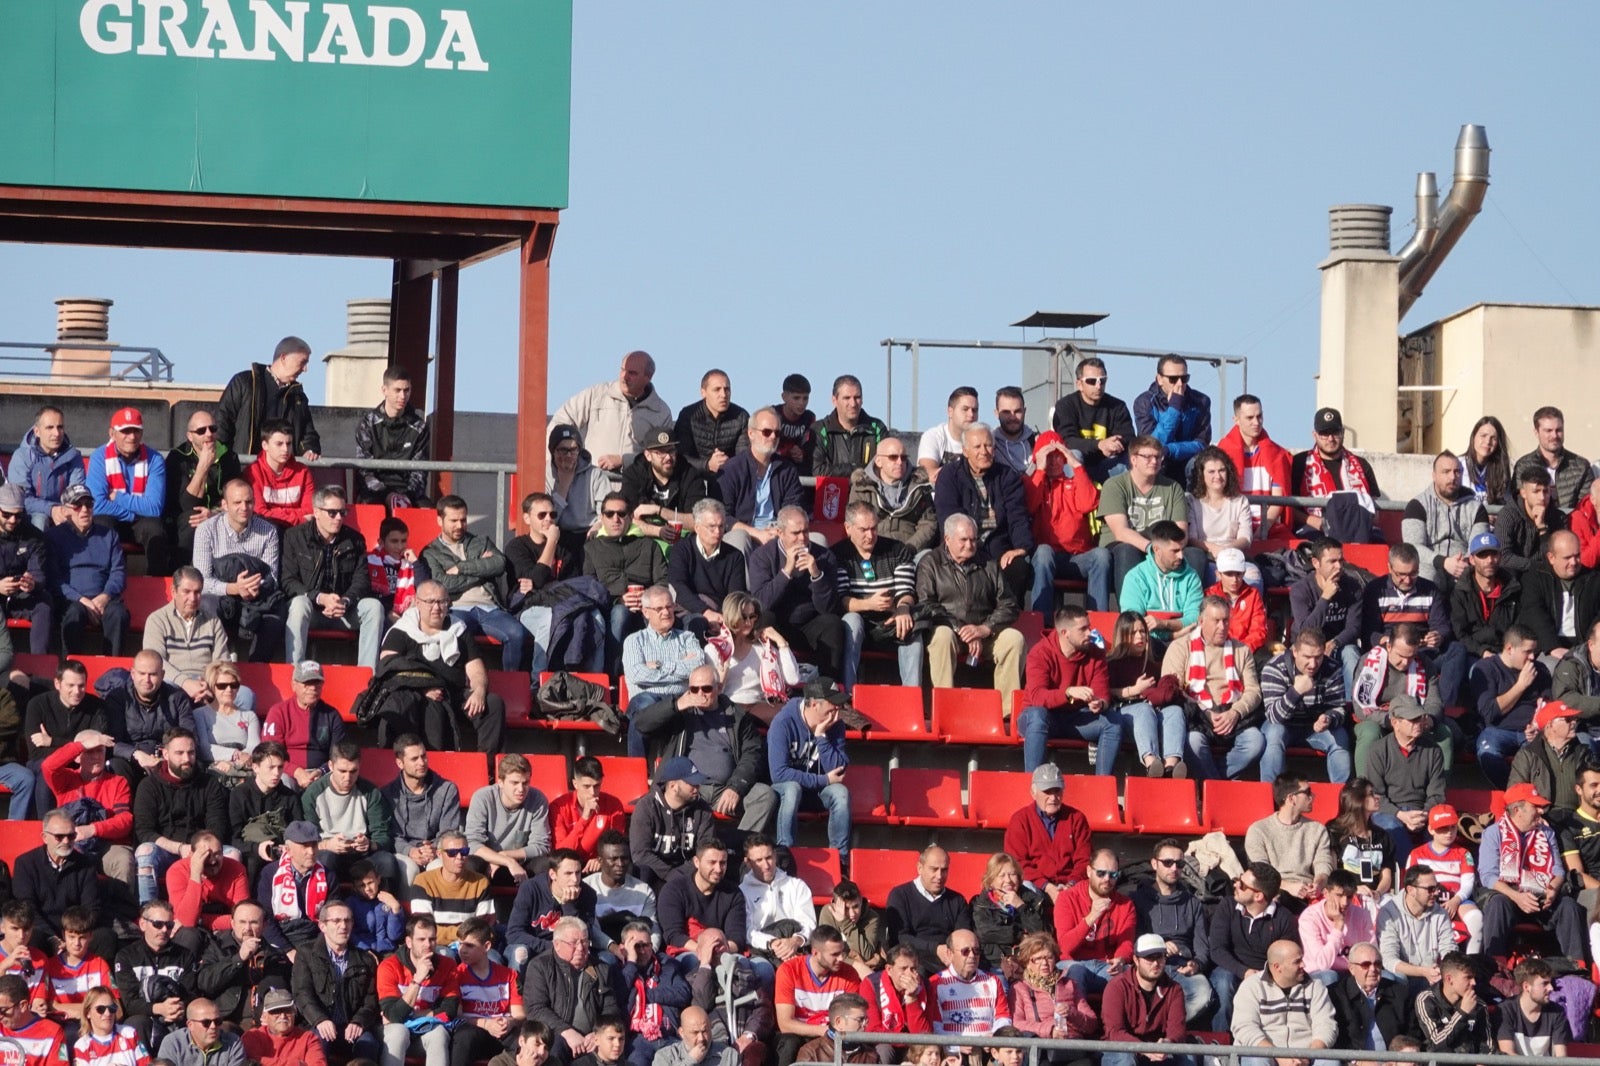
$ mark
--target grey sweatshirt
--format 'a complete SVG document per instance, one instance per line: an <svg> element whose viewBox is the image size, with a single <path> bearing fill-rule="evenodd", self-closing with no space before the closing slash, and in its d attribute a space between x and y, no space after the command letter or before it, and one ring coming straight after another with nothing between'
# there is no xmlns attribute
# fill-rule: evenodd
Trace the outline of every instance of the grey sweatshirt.
<svg viewBox="0 0 1600 1066"><path fill-rule="evenodd" d="M535 858L549 853L551 845L548 803L541 790L530 787L521 807L515 810L507 810L500 800L498 786L490 783L476 791L469 802L465 830L470 848L485 846L500 852L523 850L525 858Z"/></svg>

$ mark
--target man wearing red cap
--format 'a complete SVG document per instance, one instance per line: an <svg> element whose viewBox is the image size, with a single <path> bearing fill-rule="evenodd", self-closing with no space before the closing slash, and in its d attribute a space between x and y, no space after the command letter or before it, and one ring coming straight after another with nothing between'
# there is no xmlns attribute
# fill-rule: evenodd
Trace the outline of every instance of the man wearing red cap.
<svg viewBox="0 0 1600 1066"><path fill-rule="evenodd" d="M147 556L147 571L154 576L169 576L173 568L170 535L163 519L166 496L166 472L164 456L144 445L142 415L136 407L125 407L114 412L110 423L111 437L107 444L91 453L86 480L93 497L96 524L115 530L123 540L138 541Z"/></svg>
<svg viewBox="0 0 1600 1066"><path fill-rule="evenodd" d="M1577 803L1576 786L1580 772L1587 768L1600 768L1600 764L1587 746L1576 739L1578 710L1556 699L1543 704L1534 715L1531 726L1539 732L1519 749L1512 762L1509 785L1530 784L1542 795L1551 798L1551 807L1546 813L1547 819L1559 829L1571 819Z"/></svg>
<svg viewBox="0 0 1600 1066"><path fill-rule="evenodd" d="M1490 891L1484 910L1484 950L1489 956L1508 957L1515 923L1532 920L1555 933L1561 955L1574 959L1584 959L1584 914L1576 899L1564 892L1566 871L1555 833L1543 816L1551 802L1529 783L1512 784L1505 792L1506 810L1499 820L1483 830L1478 865L1484 887Z"/></svg>

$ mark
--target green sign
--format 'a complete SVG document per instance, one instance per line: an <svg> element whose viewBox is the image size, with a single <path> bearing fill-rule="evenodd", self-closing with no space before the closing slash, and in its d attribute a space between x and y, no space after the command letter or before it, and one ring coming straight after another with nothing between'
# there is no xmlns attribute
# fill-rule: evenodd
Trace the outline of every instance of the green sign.
<svg viewBox="0 0 1600 1066"><path fill-rule="evenodd" d="M5 0L0 5L0 100L0 184L559 208L567 205L572 0L400 0L378 3L313 0Z"/></svg>

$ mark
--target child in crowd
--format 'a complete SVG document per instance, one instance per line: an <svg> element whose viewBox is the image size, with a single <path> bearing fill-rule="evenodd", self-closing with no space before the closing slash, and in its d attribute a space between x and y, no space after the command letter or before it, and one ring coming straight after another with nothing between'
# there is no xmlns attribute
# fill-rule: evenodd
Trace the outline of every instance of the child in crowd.
<svg viewBox="0 0 1600 1066"><path fill-rule="evenodd" d="M31 904L24 900L12 900L0 909L0 972L14 972L26 981L35 1013L44 1017L48 1012L50 1001L50 985L45 979L46 957L42 952L29 946L35 920Z"/></svg>
<svg viewBox="0 0 1600 1066"><path fill-rule="evenodd" d="M1440 804L1431 808L1428 813L1430 840L1414 849L1406 860L1405 868L1420 865L1429 867L1436 873L1439 885L1451 893L1444 906L1454 925L1458 942L1465 936L1467 953L1476 955L1482 948L1483 914L1472 900L1476 883L1475 862L1472 851L1458 842L1459 814L1452 805Z"/></svg>
<svg viewBox="0 0 1600 1066"><path fill-rule="evenodd" d="M60 951L46 960L44 970L49 989L50 1012L48 1016L62 1026L67 1043L75 1043L80 1033L86 995L94 988L111 988L112 977L109 965L103 958L88 954L94 915L87 907L77 905L64 909L61 918L62 933Z"/></svg>
<svg viewBox="0 0 1600 1066"><path fill-rule="evenodd" d="M431 578L427 566L409 546L409 529L401 519L390 517L380 523L378 543L367 557L369 576L373 593L384 605L388 624L393 624L412 603L416 585Z"/></svg>
<svg viewBox="0 0 1600 1066"><path fill-rule="evenodd" d="M796 373L786 376L782 384L781 403L773 407L779 418L779 454L796 467L802 477L812 474L813 453L816 441L814 426L817 417L808 409L811 387L809 380L803 375Z"/></svg>
<svg viewBox="0 0 1600 1066"><path fill-rule="evenodd" d="M394 951L401 940L405 915L403 907L393 894L383 889L381 878L370 861L364 859L352 864L350 871L352 891L345 901L351 908L353 925L351 942L355 947L384 956Z"/></svg>

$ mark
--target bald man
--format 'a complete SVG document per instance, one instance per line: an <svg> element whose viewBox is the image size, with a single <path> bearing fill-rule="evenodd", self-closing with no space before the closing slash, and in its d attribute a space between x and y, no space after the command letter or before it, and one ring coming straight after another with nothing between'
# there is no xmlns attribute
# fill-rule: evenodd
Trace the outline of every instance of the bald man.
<svg viewBox="0 0 1600 1066"><path fill-rule="evenodd" d="M973 929L970 909L966 900L957 893L945 887L950 863L948 852L935 844L923 849L919 857L916 879L893 888L888 896L887 918L888 944L907 943L916 949L925 976L933 976L949 962L946 941L953 931Z"/></svg>
<svg viewBox="0 0 1600 1066"><path fill-rule="evenodd" d="M1334 1046L1338 1025L1326 987L1306 975L1301 945L1291 940L1275 940L1268 948L1266 969L1241 983L1234 999L1231 1031L1235 1045L1255 1047L1324 1049ZM1334 1066L1333 1061L1290 1056L1246 1057L1240 1061L1245 1066Z"/></svg>

